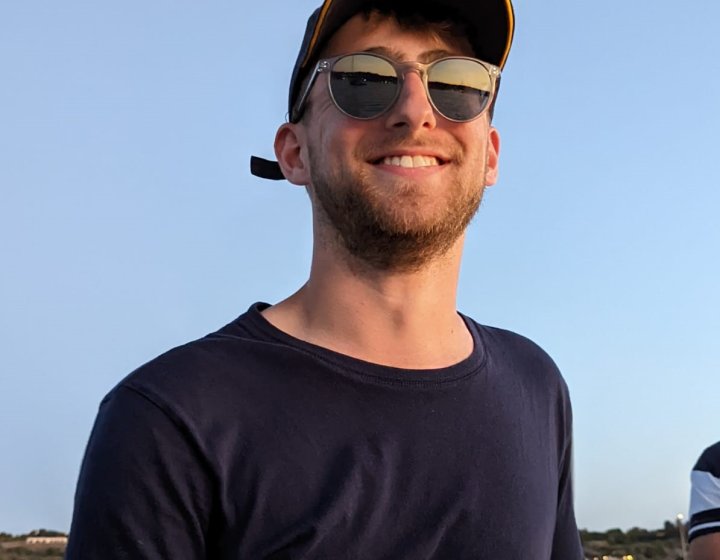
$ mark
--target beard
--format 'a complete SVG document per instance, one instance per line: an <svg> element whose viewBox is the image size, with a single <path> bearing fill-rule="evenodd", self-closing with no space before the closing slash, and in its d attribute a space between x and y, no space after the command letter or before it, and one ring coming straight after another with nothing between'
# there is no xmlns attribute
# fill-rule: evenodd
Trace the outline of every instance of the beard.
<svg viewBox="0 0 720 560"><path fill-rule="evenodd" d="M446 254L464 232L480 206L485 184L485 164L479 173L452 177L452 184L434 212L422 212L422 200L418 193L419 186L409 179L399 180L392 187L392 193L382 192L383 186L373 183L364 170L354 172L346 166L336 166L336 170L328 170L314 149L310 151L312 191L321 211L320 218L331 226L338 240L348 253L374 269L383 271L412 272ZM367 161L359 152L355 161ZM454 157L453 161L459 164L459 158Z"/></svg>

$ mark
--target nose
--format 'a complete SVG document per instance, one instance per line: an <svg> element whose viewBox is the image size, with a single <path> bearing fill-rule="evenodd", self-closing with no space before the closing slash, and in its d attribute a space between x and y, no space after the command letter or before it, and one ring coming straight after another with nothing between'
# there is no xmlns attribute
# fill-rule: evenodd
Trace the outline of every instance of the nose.
<svg viewBox="0 0 720 560"><path fill-rule="evenodd" d="M422 78L417 72L407 72L398 99L386 116L386 127L395 128L407 127L412 130L429 129L434 129L437 125L435 112L428 98Z"/></svg>

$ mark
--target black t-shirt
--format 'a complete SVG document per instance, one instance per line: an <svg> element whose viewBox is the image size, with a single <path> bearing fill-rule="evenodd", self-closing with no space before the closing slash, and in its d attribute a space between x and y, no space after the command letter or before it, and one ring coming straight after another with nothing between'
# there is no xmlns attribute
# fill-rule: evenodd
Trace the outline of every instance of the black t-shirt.
<svg viewBox="0 0 720 560"><path fill-rule="evenodd" d="M130 374L103 399L81 470L66 559L279 560L309 559L348 560L421 560L425 559L580 560L582 552L574 518L571 485L571 411L566 387L552 360L532 342L518 335L465 320L474 340L473 354L455 366L434 370L405 370L368 363L297 340L273 327L260 313L267 304L258 304L217 332L166 353Z"/></svg>

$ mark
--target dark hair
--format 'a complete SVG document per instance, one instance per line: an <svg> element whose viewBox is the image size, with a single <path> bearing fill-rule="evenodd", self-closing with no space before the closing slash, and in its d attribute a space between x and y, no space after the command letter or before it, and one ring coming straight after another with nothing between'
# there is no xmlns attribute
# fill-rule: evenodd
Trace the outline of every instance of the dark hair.
<svg viewBox="0 0 720 560"><path fill-rule="evenodd" d="M439 2L431 0L376 0L365 6L361 13L368 19L375 13L395 20L402 29L428 31L438 34L442 39L455 40L472 37L476 34L470 25L460 17L450 8Z"/></svg>

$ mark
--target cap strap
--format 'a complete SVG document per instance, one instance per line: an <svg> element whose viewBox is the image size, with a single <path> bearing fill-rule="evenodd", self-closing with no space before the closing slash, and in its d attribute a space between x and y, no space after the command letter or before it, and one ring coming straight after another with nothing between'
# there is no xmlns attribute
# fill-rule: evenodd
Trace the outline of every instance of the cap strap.
<svg viewBox="0 0 720 560"><path fill-rule="evenodd" d="M250 162L251 172L254 175L263 178L273 180L284 180L285 178L278 163L274 161L269 160L254 156L251 156Z"/></svg>

